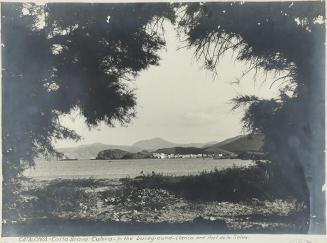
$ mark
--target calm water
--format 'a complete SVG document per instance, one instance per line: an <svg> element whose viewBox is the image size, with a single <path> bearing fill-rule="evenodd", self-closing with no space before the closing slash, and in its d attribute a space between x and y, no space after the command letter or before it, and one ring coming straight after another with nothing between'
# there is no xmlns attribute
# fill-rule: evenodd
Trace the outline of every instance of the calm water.
<svg viewBox="0 0 327 243"><path fill-rule="evenodd" d="M115 179L127 177L134 177L140 175L141 170L145 174L154 172L169 175L186 175L197 174L203 171L209 171L215 168L220 170L226 168L234 166L248 166L252 164L252 161L239 160L233 159L234 160L194 159L147 159L143 160L114 160L110 161L106 160L89 160L67 161L37 161L35 168L32 168L25 171L24 175L31 178L43 180L61 178L70 179L87 178L91 177L99 179L102 178Z"/></svg>

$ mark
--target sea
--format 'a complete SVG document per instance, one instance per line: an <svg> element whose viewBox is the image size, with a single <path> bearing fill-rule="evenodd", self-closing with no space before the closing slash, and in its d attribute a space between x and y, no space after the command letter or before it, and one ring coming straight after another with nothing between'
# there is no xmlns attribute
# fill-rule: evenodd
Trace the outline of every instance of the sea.
<svg viewBox="0 0 327 243"><path fill-rule="evenodd" d="M24 175L29 178L40 180L67 179L83 179L87 178L102 179L108 179L133 178L137 176L158 173L165 175L176 176L191 175L195 175L205 171L211 171L215 169L222 170L231 167L247 167L255 164L250 160L228 159L211 159L207 158L205 159L144 159L122 160L80 160L58 161L37 161L35 166L24 171Z"/></svg>

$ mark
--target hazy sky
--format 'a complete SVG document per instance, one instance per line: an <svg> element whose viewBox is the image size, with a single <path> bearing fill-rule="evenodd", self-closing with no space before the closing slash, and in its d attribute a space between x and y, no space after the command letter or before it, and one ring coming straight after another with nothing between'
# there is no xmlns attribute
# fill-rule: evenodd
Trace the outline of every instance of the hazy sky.
<svg viewBox="0 0 327 243"><path fill-rule="evenodd" d="M153 66L142 72L130 85L136 88L137 100L137 117L126 127L119 126L111 128L102 123L97 129L89 130L85 124L83 118L76 112L71 115L62 118L63 124L76 130L84 138L77 144L68 140L56 141L56 147L64 147L99 142L107 144L128 145L135 143L139 140L160 137L169 141L179 143L200 142L219 141L242 133L242 127L240 120L244 111L238 110L232 113L230 100L238 94L253 94L263 97L276 97L278 93L277 85L270 89L271 80L267 80L263 85L260 76L264 74L259 74L256 83L253 79L253 73L242 78L240 85L232 84L248 67L245 63L236 62L230 54L224 56L218 66L219 75L214 80L212 73L201 68L202 64L194 59L192 50L182 49L176 49L184 44L179 42L175 31L171 25L166 25L166 35L167 49L160 52L161 60L159 66Z"/></svg>

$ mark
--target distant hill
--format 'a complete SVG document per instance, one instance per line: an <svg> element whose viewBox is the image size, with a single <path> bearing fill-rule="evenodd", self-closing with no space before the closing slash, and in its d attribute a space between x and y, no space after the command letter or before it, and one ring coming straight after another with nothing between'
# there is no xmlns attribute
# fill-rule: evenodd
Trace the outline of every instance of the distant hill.
<svg viewBox="0 0 327 243"><path fill-rule="evenodd" d="M218 143L215 143L215 144L220 146L220 147L233 142L245 136L243 135L237 135L239 136L232 137L224 140Z"/></svg>
<svg viewBox="0 0 327 243"><path fill-rule="evenodd" d="M120 149L129 152L137 152L141 150L143 150L133 146L115 145L108 145L100 143L93 143L95 144L84 145L68 148L58 148L57 150L62 153L66 156L70 158L87 159L93 158L96 157L99 152L103 150L110 149Z"/></svg>
<svg viewBox="0 0 327 243"><path fill-rule="evenodd" d="M176 144L165 140L160 138L153 138L151 139L138 141L131 146L141 148L141 150L155 150L161 148L165 148L172 147L176 146Z"/></svg>
<svg viewBox="0 0 327 243"><path fill-rule="evenodd" d="M211 141L204 144L200 144L202 145L198 147L205 148L209 146L213 145L217 143L217 141ZM195 147L197 147L196 145Z"/></svg>
<svg viewBox="0 0 327 243"><path fill-rule="evenodd" d="M133 144L132 146L135 147L139 148L142 150L154 151L161 148L183 147L193 147L200 148L206 145L208 145L216 142L202 143L195 143L179 144L171 142L168 141L161 138L151 138L153 139L143 140L142 140Z"/></svg>
<svg viewBox="0 0 327 243"><path fill-rule="evenodd" d="M211 147L203 148L203 149L205 152L211 154L211 153L216 154L222 153L223 154L228 154L233 156L237 156L236 155L234 152L228 151L218 147L214 146L209 146Z"/></svg>
<svg viewBox="0 0 327 243"><path fill-rule="evenodd" d="M264 143L264 139L263 135L259 134L250 134L248 135L243 135L230 138L216 144L206 147L205 149L210 151L221 150L221 149L225 150L239 154L246 152L257 152L262 151L262 148Z"/></svg>
<svg viewBox="0 0 327 243"><path fill-rule="evenodd" d="M162 148L155 151L153 152L157 153L174 154L182 154L180 155L189 154L199 154L206 153L203 148L189 147L173 147L171 148Z"/></svg>

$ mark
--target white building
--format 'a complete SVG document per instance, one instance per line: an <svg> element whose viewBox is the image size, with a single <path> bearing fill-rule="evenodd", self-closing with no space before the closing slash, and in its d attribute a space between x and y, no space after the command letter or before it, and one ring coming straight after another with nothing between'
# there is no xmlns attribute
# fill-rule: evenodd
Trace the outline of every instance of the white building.
<svg viewBox="0 0 327 243"><path fill-rule="evenodd" d="M169 156L163 153L153 153L153 155L155 158L164 159L168 157Z"/></svg>

